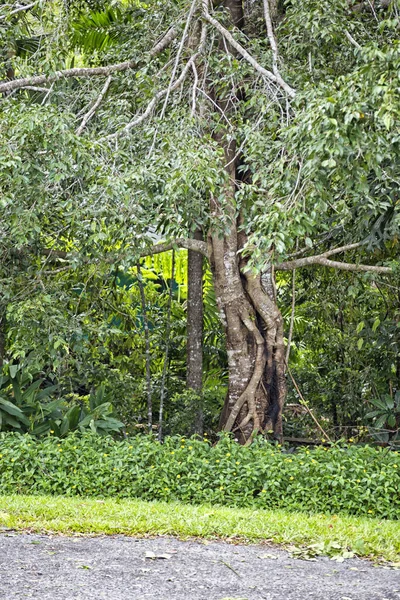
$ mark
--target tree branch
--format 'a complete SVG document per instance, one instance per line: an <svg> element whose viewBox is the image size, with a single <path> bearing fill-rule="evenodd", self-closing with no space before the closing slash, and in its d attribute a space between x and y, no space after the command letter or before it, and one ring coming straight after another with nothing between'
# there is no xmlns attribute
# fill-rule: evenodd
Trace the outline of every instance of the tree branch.
<svg viewBox="0 0 400 600"><path fill-rule="evenodd" d="M86 114L83 118L79 127L77 128L76 133L78 136L81 135L88 122L92 118L107 92L110 85L112 79L110 74L107 79L102 90L101 91L95 103Z"/></svg>
<svg viewBox="0 0 400 600"><path fill-rule="evenodd" d="M263 0L265 21L266 21L267 33L273 56L273 71L276 76L280 75L279 74L278 65L278 50L277 43L274 32L272 23L269 0Z"/></svg>
<svg viewBox="0 0 400 600"><path fill-rule="evenodd" d="M167 89L166 96L163 107L161 113L161 119L163 118L168 103L169 95L172 90L172 88L175 77L179 64L180 59L184 46L190 25L194 13L197 5L197 0L193 0L186 20L185 26L179 46L177 54L175 60L171 76L169 85Z"/></svg>
<svg viewBox="0 0 400 600"><path fill-rule="evenodd" d="M111 73L124 71L137 67L138 63L135 59L134 61L129 61L104 67L84 68L75 68L58 71L51 75L42 75L18 79L0 83L0 93L3 93L28 86L34 85L34 86L53 82L67 78L82 78L100 76L109 76Z"/></svg>
<svg viewBox="0 0 400 600"><path fill-rule="evenodd" d="M321 254L326 257L329 257L336 254L341 253L355 249L360 247L364 245L364 242L360 241L361 242L357 242L339 247L334 248L327 251Z"/></svg>
<svg viewBox="0 0 400 600"><path fill-rule="evenodd" d="M292 294L291 313L289 331L287 343L285 362L286 368L289 363L289 360L291 348L294 326L295 313L296 295L296 281L295 279L296 275L296 271L297 270L293 269L292 278Z"/></svg>
<svg viewBox="0 0 400 600"><path fill-rule="evenodd" d="M176 38L177 34L175 27L171 27L166 33L159 41L150 51L150 57L154 57L161 52L170 45L172 41Z"/></svg>
<svg viewBox="0 0 400 600"><path fill-rule="evenodd" d="M28 86L34 86L49 83L68 78L83 78L99 76L108 76L113 73L120 72L132 69L137 68L142 61L136 60L131 60L120 63L103 67L83 68L75 68L62 70L58 71L51 75L42 75L17 79L0 83L0 94ZM172 27L149 53L150 58L154 56L166 48L176 36L176 30Z"/></svg>
<svg viewBox="0 0 400 600"><path fill-rule="evenodd" d="M25 86L21 89L24 89L48 94L51 90L50 88L33 86Z"/></svg>
<svg viewBox="0 0 400 600"><path fill-rule="evenodd" d="M0 15L0 20L4 20L11 16L16 14L22 11L25 11L30 9L34 7L42 1L40 0L35 0L37 1L30 3L32 4L18 6L17 8L13 10L9 13L4 15Z"/></svg>
<svg viewBox="0 0 400 600"><path fill-rule="evenodd" d="M363 49L362 48L360 44L354 39L348 30L345 30L345 34L346 38L350 41L350 43L354 46L359 50Z"/></svg>
<svg viewBox="0 0 400 600"><path fill-rule="evenodd" d="M99 141L114 139L129 132L134 127L138 125L148 118L160 99L169 94L180 86L184 82L189 71L195 64L197 59L201 54L205 47L207 32L207 27L203 26L202 28L200 44L195 54L193 54L184 67L179 77L174 82L169 84L168 88L159 91L154 96L143 113L137 116L124 127L112 134L100 139Z"/></svg>
<svg viewBox="0 0 400 600"><path fill-rule="evenodd" d="M199 82L197 69L195 63L193 63L192 66L193 73L194 77L194 81L192 91L192 99L191 116L194 117L196 113L196 106L197 92L198 80Z"/></svg>
<svg viewBox="0 0 400 600"><path fill-rule="evenodd" d="M177 238L172 241L158 244L152 246L145 250L140 253L140 257L144 257L152 255L159 254L164 252L169 251L178 247L189 250L192 250L200 253L207 258L209 258L209 254L208 247L207 243L203 241L190 238Z"/></svg>
<svg viewBox="0 0 400 600"><path fill-rule="evenodd" d="M261 66L255 58L238 42L235 39L225 27L210 15L204 2L203 3L203 18L210 23L247 62L252 65L254 69L270 81L278 85L291 97L295 97L296 93L294 89L285 82L279 74L277 75Z"/></svg>
<svg viewBox="0 0 400 600"><path fill-rule="evenodd" d="M203 241L190 238L177 238L168 242L156 244L145 249L134 255L135 260L149 256L158 254L172 250L177 248L181 248L195 251L200 253L208 259L210 256L207 243ZM55 249L56 248L42 248L37 251L37 254L53 259L59 259L65 262L74 255L79 254L79 250L74 250L69 252ZM104 260L105 263L114 263L127 257L126 254L116 255L118 254L107 254ZM19 256L27 254L29 247L17 249L12 250L12 256ZM91 257L85 257L84 262L91 262ZM69 268L67 264L65 268Z"/></svg>
<svg viewBox="0 0 400 600"><path fill-rule="evenodd" d="M281 263L274 266L275 270L282 271L290 271L299 268L315 265L319 265L354 272L370 272L380 274L393 274L393 270L389 267L331 261L328 257L335 254L355 249L363 245L362 241L329 250L322 254L298 259ZM168 242L158 243L143 250L138 254L141 258L169 251L176 248L181 248L195 251L200 253L208 259L210 259L210 255L207 243L203 241L190 238L176 238ZM40 249L40 254L48 257L52 257L66 260L70 253L50 248ZM105 262L113 262L117 259L114 255ZM248 285L251 285L252 278L248 276ZM14 251L14 254L18 254L22 251ZM254 299L249 287L249 292L254 301ZM262 307L258 307L262 313Z"/></svg>
<svg viewBox="0 0 400 600"><path fill-rule="evenodd" d="M324 437L327 440L331 443L332 443L332 441L317 419L316 418L312 411L309 407L300 390L287 364L287 370L297 392L299 396L300 402L301 405L305 407L307 411L310 415L322 433Z"/></svg>
<svg viewBox="0 0 400 600"><path fill-rule="evenodd" d="M299 268L314 265L319 265L334 268L341 270L356 272L370 272L380 274L392 274L393 270L389 267L350 263L341 262L329 260L330 256L357 248L363 245L362 241L355 243L332 249L319 255L315 255L281 263L276 265L274 269L281 271L288 271Z"/></svg>
<svg viewBox="0 0 400 600"><path fill-rule="evenodd" d="M191 22L195 11L197 6L197 0L192 0L190 8L186 21L183 33L178 49L177 55L176 55L169 84L165 95L165 99L162 108L160 116L160 122L164 117L165 113L168 103L169 97L173 89L174 81L175 77L179 64L180 59L188 33ZM155 145L158 132L158 128L156 127L154 134L152 143L149 151L148 158L150 157L153 151Z"/></svg>
<svg viewBox="0 0 400 600"><path fill-rule="evenodd" d="M374 8L370 1L371 0L364 0L356 4L352 4L352 0L348 0L349 7L350 11L358 13L363 11L370 12L374 12ZM389 8L392 0L380 0L380 8L385 9Z"/></svg>
<svg viewBox="0 0 400 600"><path fill-rule="evenodd" d="M195 61L199 53L195 53L188 61L183 69L181 74L178 79L176 79L172 86L168 86L168 88L158 91L149 103L143 113L137 116L124 127L114 133L101 138L99 141L107 140L111 140L127 133L134 127L138 125L148 117L156 106L160 99L176 89L182 84Z"/></svg>

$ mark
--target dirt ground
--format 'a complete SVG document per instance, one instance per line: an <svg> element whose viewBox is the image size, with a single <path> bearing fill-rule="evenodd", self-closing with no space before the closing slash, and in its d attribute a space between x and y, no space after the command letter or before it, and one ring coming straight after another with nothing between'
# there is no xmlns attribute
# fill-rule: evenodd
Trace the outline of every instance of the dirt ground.
<svg viewBox="0 0 400 600"><path fill-rule="evenodd" d="M339 564L326 558L310 561L291 558L288 553L275 547L255 545L235 545L219 542L180 541L173 538L136 539L122 536L70 537L7 532L0 535L0 600L30 598L46 600L247 600L400 600L400 571L377 567L365 561L352 559Z"/></svg>

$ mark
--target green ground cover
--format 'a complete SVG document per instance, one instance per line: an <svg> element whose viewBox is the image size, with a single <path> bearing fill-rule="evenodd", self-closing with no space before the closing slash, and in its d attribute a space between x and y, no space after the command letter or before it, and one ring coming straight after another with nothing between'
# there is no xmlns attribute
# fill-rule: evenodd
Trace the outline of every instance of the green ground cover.
<svg viewBox="0 0 400 600"><path fill-rule="evenodd" d="M227 436L215 446L197 439L167 438L163 445L148 436L139 436L122 440L90 434L71 434L63 439L50 436L38 440L28 435L0 434L0 494L50 495L122 498L218 505L242 508L280 509L310 513L341 514L382 518L396 520L400 515L400 454L386 449L350 445L310 450L306 448L290 453L263 440L256 441L250 448L241 447Z"/></svg>
<svg viewBox="0 0 400 600"><path fill-rule="evenodd" d="M209 539L226 538L232 541L242 541L255 542L266 541L299 547L304 545L316 552L341 555L348 551L354 552L359 556L381 557L397 563L400 559L400 522L367 518L326 515L308 515L280 510L238 509L206 505L196 506L181 503L149 502L138 500L125 500L39 496L13 496L0 496L0 527L31 530L37 532L80 533L142 535L175 535L182 538L195 537Z"/></svg>

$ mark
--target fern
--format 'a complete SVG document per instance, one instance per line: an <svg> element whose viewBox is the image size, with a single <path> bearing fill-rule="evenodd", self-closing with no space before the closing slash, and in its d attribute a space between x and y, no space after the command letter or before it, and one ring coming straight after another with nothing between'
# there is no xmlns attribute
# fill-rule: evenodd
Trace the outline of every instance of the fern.
<svg viewBox="0 0 400 600"><path fill-rule="evenodd" d="M78 20L72 24L73 33L72 38L72 43L74 47L86 51L104 51L115 43L118 39L120 33L119 29L120 25L124 20L121 10L117 8L108 8L103 11L93 11L88 14L81 14Z"/></svg>

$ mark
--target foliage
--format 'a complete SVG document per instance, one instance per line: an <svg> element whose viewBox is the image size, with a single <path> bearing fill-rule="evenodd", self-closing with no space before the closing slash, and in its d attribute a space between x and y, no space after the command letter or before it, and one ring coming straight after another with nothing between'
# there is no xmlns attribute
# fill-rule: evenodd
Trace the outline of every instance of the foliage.
<svg viewBox="0 0 400 600"><path fill-rule="evenodd" d="M138 62L134 69L113 74L110 87L81 136L76 128L98 98L105 81L100 78L59 80L51 85L2 95L0 109L0 340L0 360L40 374L85 408L90 391L103 383L106 395L112 392L115 410L131 432L144 421L145 405L143 318L134 275L140 251L163 236L190 236L195 229L218 228L222 235L229 227L229 215L225 213L223 154L215 139L224 138L241 150L241 175L234 202L247 240L251 266L260 270L268 261L319 252L349 242L363 242L359 249L345 253L343 260L389 265L396 271L391 281L366 274L335 274L322 268L296 273L296 304L290 366L309 404L319 412L332 437L350 436L369 425L369 434L394 439L400 423L390 407L400 388L400 312L398 267L400 212L399 87L400 59L398 2L392 2L387 12L378 1L374 11L351 11L347 0L293 0L279 3L281 13L277 30L280 69L285 79L297 88L297 98L289 104L239 57L221 54L217 35L210 34L198 70L217 95L226 92L232 103L232 115L217 110L203 88L193 100L193 76L151 111L151 116L124 136L107 140L136 116L142 115L153 96L169 86L188 3L92 0L39 2L30 8L0 20L0 79L16 78L73 67L102 66L132 59ZM166 310L169 285L173 287L170 360L168 366L165 432L191 433L194 398L185 390L186 253L178 251L175 283L170 280L170 255L146 260L143 269L150 330L153 406L157 412L165 357ZM204 403L209 434L217 428L218 414L226 386L226 356L210 272L205 274ZM265 67L272 63L259 3L246 2L246 37L236 30L232 32ZM60 409L27 385L24 389L40 423L41 413L49 424ZM33 412L27 427L25 409L2 403L3 426L32 430ZM291 313L291 280L278 275L278 299L288 332ZM179 37L161 54L148 61L148 51L174 22ZM217 4L216 16L229 27L228 13ZM74 406L70 414L72 430L78 409ZM209 209L216 197L220 210ZM368 418L372 406L381 413ZM296 425L289 424L287 431L296 433ZM289 401L297 399L291 387Z"/></svg>
<svg viewBox="0 0 400 600"><path fill-rule="evenodd" d="M30 372L41 372L50 380L56 382L64 394L71 394L75 400L84 401L92 389L103 385L107 396L112 395L115 411L131 433L145 420L146 403L143 377L145 355L142 308L137 282L136 267L111 269L91 265L80 269L63 271L47 281L45 291L39 286L22 293L22 298L9 301L7 310L8 358ZM187 270L187 250L175 251L175 280L171 280L171 252L147 258L142 266L146 300L146 310L149 321L153 400L155 415L158 409L161 381L165 352L165 336L167 328L167 305L170 286L172 286L171 350L170 354L165 408L166 432L170 431L169 422L171 418L176 423L181 405L173 397L183 393L185 387ZM203 346L207 375L205 379L205 396L215 398L211 420L215 424L216 416L225 393L225 381L221 370L226 360L213 289L210 283L210 272L204 274L204 291L205 329ZM190 429L179 432L189 433Z"/></svg>
<svg viewBox="0 0 400 600"><path fill-rule="evenodd" d="M212 373L209 373L204 384L204 389L201 395L196 393L192 390L186 390L173 396L170 403L170 416L168 422L167 430L169 435L182 435L189 436L195 434L195 424L193 416L197 414L200 409L204 418L203 427L203 431L214 439L218 426L218 420L226 391L226 385L220 381L220 374L218 371L216 376L212 377Z"/></svg>
<svg viewBox="0 0 400 600"><path fill-rule="evenodd" d="M370 402L373 406L375 410L367 414L365 418L373 418L375 427L378 429L386 425L387 427L391 428L392 431L397 433L400 423L400 391L397 391L393 397L387 394L382 398L372 398Z"/></svg>
<svg viewBox="0 0 400 600"><path fill-rule="evenodd" d="M89 395L88 402L71 402L62 397L56 397L59 385L49 385L43 378L39 378L15 365L8 365L8 376L0 376L0 431L25 431L37 436L51 433L61 437L73 431L89 429L93 432L100 434L118 432L125 426L113 416L113 406L105 397L105 391L103 386Z"/></svg>
<svg viewBox="0 0 400 600"><path fill-rule="evenodd" d="M54 419L60 416L61 401L58 399L51 401L50 397L58 386L42 386L44 380L40 378L33 379L32 375L19 369L18 365L9 365L8 370L8 375L0 376L0 430L4 431L11 430L21 430L30 431L35 434L48 431Z"/></svg>
<svg viewBox="0 0 400 600"><path fill-rule="evenodd" d="M294 454L260 440L249 448L243 448L228 437L223 437L217 446L192 438L170 437L161 445L151 437L143 436L117 441L109 437L99 437L90 433L83 435L73 434L62 440L49 436L39 441L28 435L0 434L0 492L4 494L16 493L77 495L101 497L140 498L146 500L182 501L196 504L200 503L219 504L230 506L276 509L281 508L312 513L340 513L398 519L400 515L400 461L398 453L366 446L362 447L341 445L313 450L303 449Z"/></svg>

